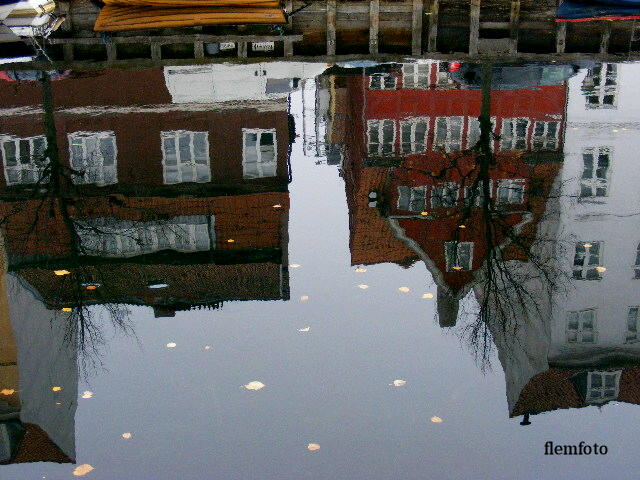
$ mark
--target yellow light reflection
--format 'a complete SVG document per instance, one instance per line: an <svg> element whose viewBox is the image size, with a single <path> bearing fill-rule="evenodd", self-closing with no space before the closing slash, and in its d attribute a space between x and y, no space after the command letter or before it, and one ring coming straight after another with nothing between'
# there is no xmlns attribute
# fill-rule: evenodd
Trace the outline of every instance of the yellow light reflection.
<svg viewBox="0 0 640 480"><path fill-rule="evenodd" d="M368 289L369 287L369 286L364 284L360 284L359 286L358 284L358 288L363 289Z"/></svg>
<svg viewBox="0 0 640 480"><path fill-rule="evenodd" d="M307 301L309 300L309 296L308 295L304 295L300 297L300 301Z"/></svg>
<svg viewBox="0 0 640 480"><path fill-rule="evenodd" d="M464 268L460 266L453 266L452 269L458 271L462 270Z"/></svg>
<svg viewBox="0 0 640 480"><path fill-rule="evenodd" d="M307 327L299 329L298 328L298 332L308 332L310 331L310 327Z"/></svg>
<svg viewBox="0 0 640 480"><path fill-rule="evenodd" d="M174 348L178 345L176 343L172 342L168 343L166 345L167 348Z"/></svg>
<svg viewBox="0 0 640 480"><path fill-rule="evenodd" d="M400 287L397 289L401 292L406 293L410 291L411 290L407 287L403 286L404 287Z"/></svg>
<svg viewBox="0 0 640 480"><path fill-rule="evenodd" d="M62 387L58 386L53 386L51 389L52 391L57 392L62 390Z"/></svg>
<svg viewBox="0 0 640 480"><path fill-rule="evenodd" d="M266 385L259 381L252 381L247 384L243 386L248 390L253 390L255 391L260 390L266 386Z"/></svg>
<svg viewBox="0 0 640 480"><path fill-rule="evenodd" d="M423 211L419 214L423 216L428 216L429 214L429 212L425 211Z"/></svg>
<svg viewBox="0 0 640 480"><path fill-rule="evenodd" d="M89 399L92 398L94 392L88 391L83 392L83 393L81 398L85 399Z"/></svg>
<svg viewBox="0 0 640 480"><path fill-rule="evenodd" d="M432 416L430 420L434 423L441 423L443 422L442 418L441 418L437 416Z"/></svg>
<svg viewBox="0 0 640 480"><path fill-rule="evenodd" d="M61 276L70 274L70 271L63 269L59 270L54 270L54 274L58 276Z"/></svg>
<svg viewBox="0 0 640 480"><path fill-rule="evenodd" d="M431 293L426 293L422 295L422 298L425 299L431 299L435 296Z"/></svg>
<svg viewBox="0 0 640 480"><path fill-rule="evenodd" d="M316 451L320 449L320 445L316 443L310 443L307 445L307 449L310 451Z"/></svg>
<svg viewBox="0 0 640 480"><path fill-rule="evenodd" d="M133 435L129 432L126 432L122 434L122 438L126 439L130 439L132 436Z"/></svg>
<svg viewBox="0 0 640 480"><path fill-rule="evenodd" d="M398 387L406 385L406 381L401 379L397 379L393 381L392 385Z"/></svg>
<svg viewBox="0 0 640 480"><path fill-rule="evenodd" d="M74 469L73 474L75 476L83 476L89 473L94 470L94 466L93 468L90 464L83 464L78 466Z"/></svg>
<svg viewBox="0 0 640 480"><path fill-rule="evenodd" d="M596 267L596 271L600 273L602 273L606 271L606 268L601 266L597 266L599 267Z"/></svg>
<svg viewBox="0 0 640 480"><path fill-rule="evenodd" d="M10 396L8 395L13 395L15 392L15 390L13 389L2 389L1 391L0 389L0 394L3 395Z"/></svg>
<svg viewBox="0 0 640 480"><path fill-rule="evenodd" d="M358 273L364 273L368 270L367 269L362 267L359 267L355 269L355 272Z"/></svg>

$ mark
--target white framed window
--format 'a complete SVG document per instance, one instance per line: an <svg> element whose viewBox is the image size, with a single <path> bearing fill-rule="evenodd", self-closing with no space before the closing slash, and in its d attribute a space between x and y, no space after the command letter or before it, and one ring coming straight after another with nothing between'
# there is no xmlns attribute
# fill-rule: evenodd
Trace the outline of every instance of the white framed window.
<svg viewBox="0 0 640 480"><path fill-rule="evenodd" d="M454 207L458 201L459 193L459 184L452 182L448 182L446 183L434 186L431 191L431 204L432 208L445 207Z"/></svg>
<svg viewBox="0 0 640 480"><path fill-rule="evenodd" d="M111 185L117 183L117 156L116 137L114 131L92 132L81 131L68 134L71 167L76 173L71 177L74 184L95 184L99 186Z"/></svg>
<svg viewBox="0 0 640 480"><path fill-rule="evenodd" d="M452 117L437 117L435 121L434 146L434 150L443 150L447 152L457 151L461 150L462 142L462 135L463 117L459 116L454 116Z"/></svg>
<svg viewBox="0 0 640 480"><path fill-rule="evenodd" d="M466 206L483 206L485 197L484 194L484 180L480 180L474 190L474 185L468 185L464 187L464 198ZM493 180L489 180L489 198L493 198Z"/></svg>
<svg viewBox="0 0 640 480"><path fill-rule="evenodd" d="M374 74L369 77L369 90L395 90L397 87L397 78L393 75L386 73L382 74Z"/></svg>
<svg viewBox="0 0 640 480"><path fill-rule="evenodd" d="M497 194L497 203L502 205L506 204L519 205L524 203L525 179L498 179Z"/></svg>
<svg viewBox="0 0 640 480"><path fill-rule="evenodd" d="M610 109L617 108L618 75L617 64L611 63L598 63L589 70L583 82L583 91L585 95L587 109Z"/></svg>
<svg viewBox="0 0 640 480"><path fill-rule="evenodd" d="M587 309L585 310L568 312L566 326L566 337L567 343L587 343L592 344L596 342L597 338L597 327L596 323L597 317L596 309Z"/></svg>
<svg viewBox="0 0 640 480"><path fill-rule="evenodd" d="M428 63L411 63L407 64L403 64L402 70L403 76L402 78L403 88L410 89L418 89L425 90L429 88L430 82L430 69L431 65Z"/></svg>
<svg viewBox="0 0 640 480"><path fill-rule="evenodd" d="M445 242L445 251L446 269L448 272L457 271L469 271L472 269L473 257L473 242L458 242L452 241L450 242Z"/></svg>
<svg viewBox="0 0 640 480"><path fill-rule="evenodd" d="M595 241L589 242L577 242L575 245L575 252L573 264L573 278L581 280L599 280L601 277L602 266L601 268L603 242Z"/></svg>
<svg viewBox="0 0 640 480"><path fill-rule="evenodd" d="M367 139L369 155L374 155L387 156L395 154L395 120L385 119L387 120L368 120L367 125L368 139Z"/></svg>
<svg viewBox="0 0 640 480"><path fill-rule="evenodd" d="M559 140L559 122L555 121L535 121L533 126L532 143L532 150L555 150L558 148Z"/></svg>
<svg viewBox="0 0 640 480"><path fill-rule="evenodd" d="M405 186L398 186L398 209L400 210L416 212L421 212L425 210L426 192L426 186L411 187Z"/></svg>
<svg viewBox="0 0 640 480"><path fill-rule="evenodd" d="M188 182L204 183L211 181L211 170L210 166L208 132L199 132L180 130L176 131L161 131L161 141L163 157L163 176L165 184L174 184Z"/></svg>
<svg viewBox="0 0 640 480"><path fill-rule="evenodd" d="M44 171L49 162L45 155L47 144L45 136L21 137L6 135L0 135L0 149L4 169L5 179L8 186L15 185L24 185L36 183L43 179Z"/></svg>
<svg viewBox="0 0 640 480"><path fill-rule="evenodd" d="M619 384L622 370L616 371L594 371L588 372L587 380L586 399L586 403L593 404L602 404L617 399L619 392Z"/></svg>
<svg viewBox="0 0 640 480"><path fill-rule="evenodd" d="M214 244L214 216L195 215L193 216L177 216L167 221L151 222L142 222L116 219L112 217L105 217L86 220L75 220L76 230L80 239L82 254L99 256L124 258L166 250L172 250L185 253L210 250Z"/></svg>
<svg viewBox="0 0 640 480"><path fill-rule="evenodd" d="M243 129L243 178L249 179L273 177L277 175L277 142L275 129Z"/></svg>
<svg viewBox="0 0 640 480"><path fill-rule="evenodd" d="M410 154L423 153L426 151L426 147L428 126L428 118L419 117L400 121L401 145L401 150L403 154Z"/></svg>
<svg viewBox="0 0 640 480"><path fill-rule="evenodd" d="M625 343L634 343L638 341L638 323L639 317L640 307L636 306L628 307L627 321L626 328Z"/></svg>
<svg viewBox="0 0 640 480"><path fill-rule="evenodd" d="M636 250L636 256L634 270L634 278L636 279L640 279L640 244L638 244L638 246Z"/></svg>
<svg viewBox="0 0 640 480"><path fill-rule="evenodd" d="M606 197L608 194L608 190L610 175L610 165L611 147L596 147L585 148L582 153L583 163L583 167L580 182L580 198L589 198Z"/></svg>
<svg viewBox="0 0 640 480"><path fill-rule="evenodd" d="M500 139L500 150L527 150L527 135L529 127L529 120L525 118L505 118L503 120Z"/></svg>

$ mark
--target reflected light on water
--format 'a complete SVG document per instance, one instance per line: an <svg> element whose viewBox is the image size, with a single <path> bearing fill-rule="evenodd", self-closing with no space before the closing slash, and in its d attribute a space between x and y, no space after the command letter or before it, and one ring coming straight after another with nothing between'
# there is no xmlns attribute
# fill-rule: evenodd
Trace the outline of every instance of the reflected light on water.
<svg viewBox="0 0 640 480"><path fill-rule="evenodd" d="M247 384L243 386L248 390L252 390L256 391L261 389L265 387L265 386L266 385L259 381L252 381Z"/></svg>
<svg viewBox="0 0 640 480"><path fill-rule="evenodd" d="M307 445L307 449L310 451L316 451L320 449L320 445L316 443L310 443Z"/></svg>
<svg viewBox="0 0 640 480"><path fill-rule="evenodd" d="M437 416L432 416L430 420L433 423L441 423L443 422L442 418L441 418Z"/></svg>
<svg viewBox="0 0 640 480"><path fill-rule="evenodd" d="M93 468L90 464L83 464L78 466L74 469L73 474L75 476L83 476L89 473L94 470L94 466Z"/></svg>
<svg viewBox="0 0 640 480"><path fill-rule="evenodd" d="M397 379L393 381L392 385L398 387L406 385L406 380L398 379Z"/></svg>

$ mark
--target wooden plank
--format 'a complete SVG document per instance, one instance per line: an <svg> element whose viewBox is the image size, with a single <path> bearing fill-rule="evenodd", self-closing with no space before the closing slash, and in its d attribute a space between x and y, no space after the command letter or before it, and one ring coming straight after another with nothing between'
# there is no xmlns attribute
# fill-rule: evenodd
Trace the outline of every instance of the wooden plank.
<svg viewBox="0 0 640 480"><path fill-rule="evenodd" d="M608 53L611 33L612 27L612 21L604 21L603 30L601 36L600 46L600 50L599 50L601 54Z"/></svg>
<svg viewBox="0 0 640 480"><path fill-rule="evenodd" d="M237 56L240 58L247 58L248 54L248 48L249 42L238 42L237 45Z"/></svg>
<svg viewBox="0 0 640 480"><path fill-rule="evenodd" d="M289 57L293 56L293 42L289 40L286 40L283 42L284 46L284 55L285 57Z"/></svg>
<svg viewBox="0 0 640 480"><path fill-rule="evenodd" d="M200 41L196 41L195 43L194 41L194 58L199 59L203 59L204 57L204 42Z"/></svg>
<svg viewBox="0 0 640 480"><path fill-rule="evenodd" d="M469 55L475 55L478 53L479 39L480 0L471 0L470 11L470 23L469 46Z"/></svg>
<svg viewBox="0 0 640 480"><path fill-rule="evenodd" d="M412 21L412 55L422 55L422 41L423 21L422 21L424 13L423 8L424 8L424 4L423 0L413 0ZM437 2L437 0L432 1Z"/></svg>
<svg viewBox="0 0 640 480"><path fill-rule="evenodd" d="M380 5L379 0L369 0L369 24L370 22L369 31L369 54L378 54L378 43L379 21L379 9Z"/></svg>
<svg viewBox="0 0 640 480"><path fill-rule="evenodd" d="M559 22L556 26L556 53L565 53L566 40L567 24L564 22Z"/></svg>
<svg viewBox="0 0 640 480"><path fill-rule="evenodd" d="M326 33L327 55L332 56L336 54L336 0L327 0L326 9Z"/></svg>
<svg viewBox="0 0 640 480"><path fill-rule="evenodd" d="M431 0L431 3L429 19L428 42L427 49L430 52L435 52L437 49L437 43L438 21L439 4L439 0Z"/></svg>
<svg viewBox="0 0 640 480"><path fill-rule="evenodd" d="M194 35L156 36L151 37L147 36L132 36L110 37L110 42L117 44L146 44L153 43L161 45L166 44L189 43L200 41L207 43L234 42L264 42L288 40L295 42L303 40L303 35L286 35L282 36L270 35L249 35L245 36L241 35L207 35L198 34ZM72 44L89 45L102 44L103 40L99 37L88 37L86 38L49 38L47 41L52 44Z"/></svg>
<svg viewBox="0 0 640 480"><path fill-rule="evenodd" d="M509 26L510 32L510 53L514 54L517 53L519 22L520 4L520 0L512 0L511 5L511 10Z"/></svg>
<svg viewBox="0 0 640 480"><path fill-rule="evenodd" d="M340 13L349 14L358 14L367 15L369 12L369 6L364 2L360 1L355 3L353 2L344 2L340 1ZM412 13L412 4L400 3L396 4L392 3L384 3L380 5L380 13ZM326 7L322 1L316 1L299 13L302 15L323 15L326 11Z"/></svg>
<svg viewBox="0 0 640 480"><path fill-rule="evenodd" d="M157 43L153 42L155 43L151 43L151 56L152 60L161 60L161 44Z"/></svg>

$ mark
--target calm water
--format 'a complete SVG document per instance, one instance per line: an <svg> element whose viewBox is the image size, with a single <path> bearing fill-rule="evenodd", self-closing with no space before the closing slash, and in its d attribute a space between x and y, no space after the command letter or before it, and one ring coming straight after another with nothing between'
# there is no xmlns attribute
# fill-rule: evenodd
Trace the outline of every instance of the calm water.
<svg viewBox="0 0 640 480"><path fill-rule="evenodd" d="M0 454L2 479L287 479L637 479L637 419L640 400L640 192L636 155L640 139L640 100L635 89L640 65L607 63L484 65L426 60L407 64L333 65L292 62L171 67L126 71L7 72L0 81L0 140L4 278L0 300ZM548 440L556 445L603 444L607 453L576 456L544 455Z"/></svg>

